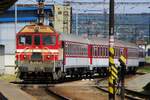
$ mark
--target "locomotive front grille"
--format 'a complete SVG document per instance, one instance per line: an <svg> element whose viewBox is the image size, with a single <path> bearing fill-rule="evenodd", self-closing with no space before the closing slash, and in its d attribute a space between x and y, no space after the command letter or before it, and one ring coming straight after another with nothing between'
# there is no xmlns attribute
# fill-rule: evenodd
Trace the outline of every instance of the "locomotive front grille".
<svg viewBox="0 0 150 100"><path fill-rule="evenodd" d="M37 61L42 60L42 54L38 52L34 52L33 54L32 52L31 60L39 60Z"/></svg>

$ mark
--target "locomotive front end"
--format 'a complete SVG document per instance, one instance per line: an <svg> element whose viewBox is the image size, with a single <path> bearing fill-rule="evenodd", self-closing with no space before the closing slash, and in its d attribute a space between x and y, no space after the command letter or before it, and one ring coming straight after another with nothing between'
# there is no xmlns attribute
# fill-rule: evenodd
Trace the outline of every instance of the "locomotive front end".
<svg viewBox="0 0 150 100"><path fill-rule="evenodd" d="M26 26L17 34L16 49L16 67L18 71L18 75L20 79L28 79L31 77L35 79L43 78L50 78L52 73L55 72L55 67L59 66L60 62L59 61L59 56L58 58L59 53L60 43L58 37L59 39L59 34L54 31L53 29L48 26L38 25L28 25L30 26Z"/></svg>

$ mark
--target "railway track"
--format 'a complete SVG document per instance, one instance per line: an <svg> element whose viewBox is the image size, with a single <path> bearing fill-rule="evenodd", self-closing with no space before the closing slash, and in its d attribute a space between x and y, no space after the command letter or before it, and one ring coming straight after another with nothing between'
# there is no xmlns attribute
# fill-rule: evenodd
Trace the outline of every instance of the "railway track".
<svg viewBox="0 0 150 100"><path fill-rule="evenodd" d="M52 84L21 84L20 87L21 89L34 97L38 99L36 100L46 100L44 99L49 100L71 100L71 99L65 96L58 93L57 92L50 89L49 88L49 87L53 87L56 85Z"/></svg>
<svg viewBox="0 0 150 100"><path fill-rule="evenodd" d="M135 91L127 89L125 89L125 94L126 92L125 97L133 100L144 100L142 99L146 100L150 100L150 95L148 94L147 94L140 92Z"/></svg>
<svg viewBox="0 0 150 100"><path fill-rule="evenodd" d="M125 89L125 98L129 99L130 100L150 100L150 95L149 95L135 91L127 89ZM110 92L106 89L108 88L105 88L97 86L96 88L97 88L102 91L108 93ZM117 95L119 99L119 97L121 95Z"/></svg>
<svg viewBox="0 0 150 100"><path fill-rule="evenodd" d="M130 100L150 100L150 95L142 92L132 91L134 90L125 89L125 95L124 93L125 98L129 99ZM109 93L108 88L108 86L96 86L96 88L106 93ZM118 93L117 95L118 99L120 95Z"/></svg>

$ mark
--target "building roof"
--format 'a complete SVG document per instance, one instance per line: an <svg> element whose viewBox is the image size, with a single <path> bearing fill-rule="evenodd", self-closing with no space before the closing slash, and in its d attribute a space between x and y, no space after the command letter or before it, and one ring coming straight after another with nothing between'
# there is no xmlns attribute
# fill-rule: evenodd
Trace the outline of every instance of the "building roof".
<svg viewBox="0 0 150 100"><path fill-rule="evenodd" d="M4 12L3 11L7 9L14 4L17 0L1 0L0 3L0 13Z"/></svg>

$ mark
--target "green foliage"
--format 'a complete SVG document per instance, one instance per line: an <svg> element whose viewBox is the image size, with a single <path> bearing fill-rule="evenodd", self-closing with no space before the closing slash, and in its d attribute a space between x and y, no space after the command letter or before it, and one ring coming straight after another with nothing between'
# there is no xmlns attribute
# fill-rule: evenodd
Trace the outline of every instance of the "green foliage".
<svg viewBox="0 0 150 100"><path fill-rule="evenodd" d="M18 80L18 78L16 78L16 75L1 75L0 77L0 81L1 80L5 81L10 82Z"/></svg>
<svg viewBox="0 0 150 100"><path fill-rule="evenodd" d="M150 63L150 57L146 57L146 62L149 63Z"/></svg>
<svg viewBox="0 0 150 100"><path fill-rule="evenodd" d="M150 73L150 66L144 66L142 67L141 67L137 70L140 72Z"/></svg>

